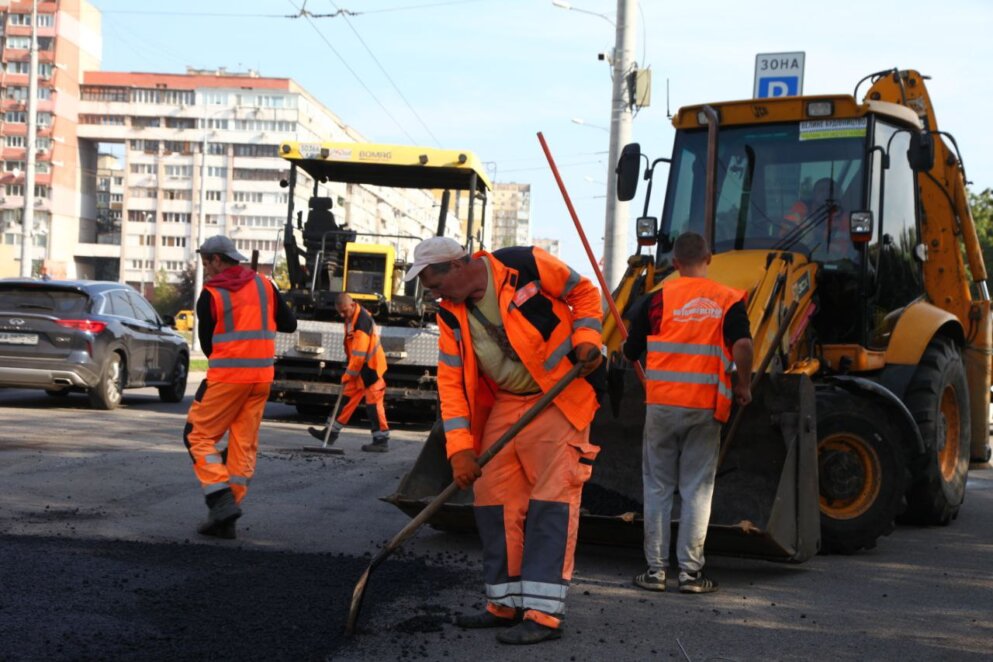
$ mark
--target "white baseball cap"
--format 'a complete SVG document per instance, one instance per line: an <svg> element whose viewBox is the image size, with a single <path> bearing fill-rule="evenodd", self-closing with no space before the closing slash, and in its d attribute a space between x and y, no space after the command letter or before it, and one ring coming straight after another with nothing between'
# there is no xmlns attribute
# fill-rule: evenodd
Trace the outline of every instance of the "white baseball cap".
<svg viewBox="0 0 993 662"><path fill-rule="evenodd" d="M424 268L430 265L439 264L462 258L467 254L465 249L455 240L447 237L431 237L423 241L414 248L414 261L404 277L404 281L410 281L417 277Z"/></svg>

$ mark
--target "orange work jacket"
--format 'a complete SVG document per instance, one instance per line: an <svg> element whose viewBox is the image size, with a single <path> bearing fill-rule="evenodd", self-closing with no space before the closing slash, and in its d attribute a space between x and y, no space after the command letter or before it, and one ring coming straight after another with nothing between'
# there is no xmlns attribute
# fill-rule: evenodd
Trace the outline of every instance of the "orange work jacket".
<svg viewBox="0 0 993 662"><path fill-rule="evenodd" d="M745 299L746 293L720 284L706 278L681 277L664 286L664 304L659 329L647 338L646 369L646 403L714 410L714 418L724 423L728 418L733 398L730 374L733 358L724 340L723 329L724 318L732 305Z"/></svg>
<svg viewBox="0 0 993 662"><path fill-rule="evenodd" d="M263 277L255 275L251 281L235 291L206 285L205 289L211 293L213 311L216 322L212 339L213 348L208 362L207 381L230 383L269 383L273 382L276 328L275 317L276 302L272 288Z"/></svg>
<svg viewBox="0 0 993 662"><path fill-rule="evenodd" d="M489 260L503 325L509 342L542 391L547 391L569 371L576 361L573 348L583 342L602 347L601 303L598 289L563 262L538 247L509 247L492 252L480 251L472 257ZM467 305L442 301L438 314L439 338L438 384L448 457L467 448L479 451L486 420L497 392L497 386L480 371L472 346ZM577 430L585 429L591 422L598 405L596 383L603 380L602 365L600 370L582 379L574 380L553 402Z"/></svg>
<svg viewBox="0 0 993 662"><path fill-rule="evenodd" d="M381 378L387 369L386 356L381 344L379 330L371 316L361 305L355 303L353 315L345 321L344 349L347 361L346 376L348 380L361 377L365 387L370 387Z"/></svg>

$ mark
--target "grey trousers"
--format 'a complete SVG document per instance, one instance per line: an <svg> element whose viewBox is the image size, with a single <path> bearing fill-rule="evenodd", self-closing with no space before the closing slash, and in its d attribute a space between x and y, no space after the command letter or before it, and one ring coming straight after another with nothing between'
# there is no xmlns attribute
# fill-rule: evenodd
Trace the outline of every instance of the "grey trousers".
<svg viewBox="0 0 993 662"><path fill-rule="evenodd" d="M676 548L679 569L694 573L702 569L705 562L703 550L709 522L720 439L721 424L715 420L713 409L698 409L661 405L647 405L643 441L644 527L644 551L649 568L654 571L665 569L668 564L673 498L677 485L682 499Z"/></svg>

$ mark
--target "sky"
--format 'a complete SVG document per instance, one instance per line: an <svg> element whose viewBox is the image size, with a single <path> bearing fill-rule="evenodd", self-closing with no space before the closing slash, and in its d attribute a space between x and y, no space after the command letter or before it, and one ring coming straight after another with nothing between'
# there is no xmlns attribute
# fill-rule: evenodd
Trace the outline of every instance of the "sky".
<svg viewBox="0 0 993 662"><path fill-rule="evenodd" d="M135 0L91 0L103 13L103 69L113 71L185 72L185 67L257 70L264 76L293 78L370 142L422 145L474 151L496 181L532 184L532 235L560 239L562 257L584 275L593 274L535 134L541 130L548 142L595 253L601 254L608 159L611 86L609 65L596 57L614 46L616 0L574 0L571 11L554 6L550 0L306 0L215 0L176 0L156 4ZM640 67L653 70L652 105L637 112L631 136L652 159L670 154L674 133L666 112L686 105L751 97L756 53L805 52L804 93L811 94L851 93L861 77L887 68L915 69L931 77L928 86L940 128L955 135L974 191L993 187L993 136L985 121L993 107L993 3L989 0L905 0L899 4L848 0L814 4L783 0L748 3L737 0L716 0L703 4L642 0L636 19L636 55ZM652 195L652 211L657 216L665 186L660 180ZM288 18L304 8L313 14L341 14L323 18ZM642 209L644 186L629 208L632 217ZM632 218L628 242L634 247Z"/></svg>

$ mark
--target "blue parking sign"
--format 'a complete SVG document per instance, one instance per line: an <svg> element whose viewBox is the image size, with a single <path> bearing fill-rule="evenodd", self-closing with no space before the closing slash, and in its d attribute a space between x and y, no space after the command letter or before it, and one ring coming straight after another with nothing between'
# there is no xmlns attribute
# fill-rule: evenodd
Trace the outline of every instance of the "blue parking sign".
<svg viewBox="0 0 993 662"><path fill-rule="evenodd" d="M753 94L754 98L768 98L796 96L803 94L803 79L805 60L805 52L791 52L789 53L771 53L757 54L756 59Z"/></svg>

